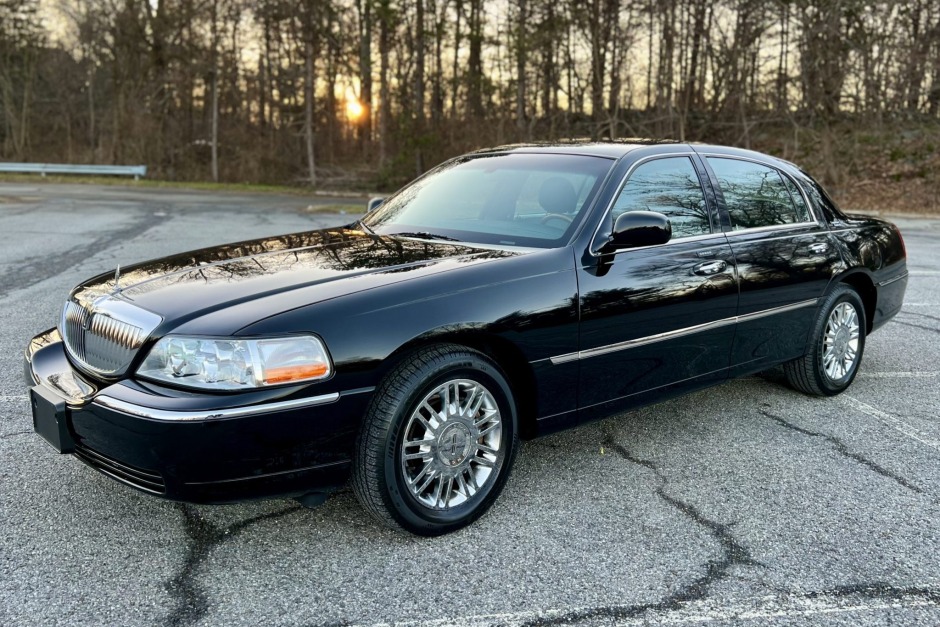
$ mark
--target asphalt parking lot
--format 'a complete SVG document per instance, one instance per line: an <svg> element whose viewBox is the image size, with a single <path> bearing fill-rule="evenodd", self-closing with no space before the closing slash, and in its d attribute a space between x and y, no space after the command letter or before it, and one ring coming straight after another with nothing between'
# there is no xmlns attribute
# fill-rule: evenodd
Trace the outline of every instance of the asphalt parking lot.
<svg viewBox="0 0 940 627"><path fill-rule="evenodd" d="M778 371L752 377L524 445L505 492L489 514L469 528L443 538L421 539L397 534L372 523L347 490L313 511L284 500L221 506L184 506L140 494L53 450L33 432L22 374L21 353L32 334L54 325L68 291L78 281L121 264L221 242L338 224L350 217L304 212L305 206L328 199L78 186L0 184L0 565L0 625L67 624L186 625L634 625L940 625L940 224L940 220L901 219L911 271L904 311L869 339L859 377L847 393L829 400L806 397L783 386Z"/></svg>

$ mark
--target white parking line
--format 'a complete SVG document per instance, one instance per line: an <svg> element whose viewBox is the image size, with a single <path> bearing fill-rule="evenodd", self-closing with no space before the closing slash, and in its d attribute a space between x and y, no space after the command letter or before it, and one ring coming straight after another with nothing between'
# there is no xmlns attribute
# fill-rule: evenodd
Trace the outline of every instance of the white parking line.
<svg viewBox="0 0 940 627"><path fill-rule="evenodd" d="M856 376L864 378L931 378L940 376L940 371L910 371L906 372L903 371L899 372L868 372L860 373Z"/></svg>
<svg viewBox="0 0 940 627"><path fill-rule="evenodd" d="M909 378L913 379L928 378L935 378L940 376L940 371L887 371L885 372L862 372L858 373L857 377L862 378L885 379L902 379ZM766 380L764 377L753 375L734 379L738 381L762 381Z"/></svg>
<svg viewBox="0 0 940 627"><path fill-rule="evenodd" d="M897 431L921 443L936 449L940 451L940 441L936 440L925 435L909 424L894 416L847 395L843 394L838 397L840 401L858 411L875 418L891 427Z"/></svg>
<svg viewBox="0 0 940 627"><path fill-rule="evenodd" d="M635 609L628 606L613 606L597 610L586 608L556 609L543 611L527 611L431 620L373 624L369 627L479 627L494 625L510 626L547 621L565 621L569 618L574 623L600 619L606 624L625 625L656 625L697 624L720 621L750 620L860 613L892 609L912 609L938 606L937 596L932 589L915 587L929 594L901 593L883 598L865 598L864 592L854 595L832 593L804 594L794 593L751 598L730 604L723 604L717 600L706 600L683 603L678 609L664 610L651 609L634 617L625 617Z"/></svg>

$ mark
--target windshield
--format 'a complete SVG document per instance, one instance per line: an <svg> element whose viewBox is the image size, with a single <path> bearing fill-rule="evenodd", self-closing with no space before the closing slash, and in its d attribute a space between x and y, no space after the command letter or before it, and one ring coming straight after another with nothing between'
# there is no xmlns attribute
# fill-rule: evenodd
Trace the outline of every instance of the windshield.
<svg viewBox="0 0 940 627"><path fill-rule="evenodd" d="M613 160L599 157L550 154L515 153L462 157L446 163L401 190L361 221L374 232L432 239L449 239L466 242L541 247L554 247L566 243L579 221L582 211L589 206Z"/></svg>

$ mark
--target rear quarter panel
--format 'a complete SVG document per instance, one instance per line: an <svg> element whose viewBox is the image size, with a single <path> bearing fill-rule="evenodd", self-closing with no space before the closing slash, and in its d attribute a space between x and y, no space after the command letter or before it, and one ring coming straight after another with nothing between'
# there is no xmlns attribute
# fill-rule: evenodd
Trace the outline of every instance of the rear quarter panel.
<svg viewBox="0 0 940 627"><path fill-rule="evenodd" d="M846 216L833 221L831 228L835 240L838 244L847 269L837 280L843 281L857 274L865 274L874 286L876 299L871 315L871 331L879 328L901 309L906 288L907 278L906 253L900 232L896 226L888 221L866 216Z"/></svg>

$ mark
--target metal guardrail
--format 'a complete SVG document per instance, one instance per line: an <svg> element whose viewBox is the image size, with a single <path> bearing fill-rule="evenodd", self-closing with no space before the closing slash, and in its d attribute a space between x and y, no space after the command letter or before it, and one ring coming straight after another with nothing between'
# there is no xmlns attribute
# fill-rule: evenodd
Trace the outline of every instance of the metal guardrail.
<svg viewBox="0 0 940 627"><path fill-rule="evenodd" d="M0 172L15 173L38 173L44 177L48 174L71 174L100 175L133 176L135 181L146 175L147 166L143 165L136 166L102 165L49 164L41 163L12 163L0 162Z"/></svg>

